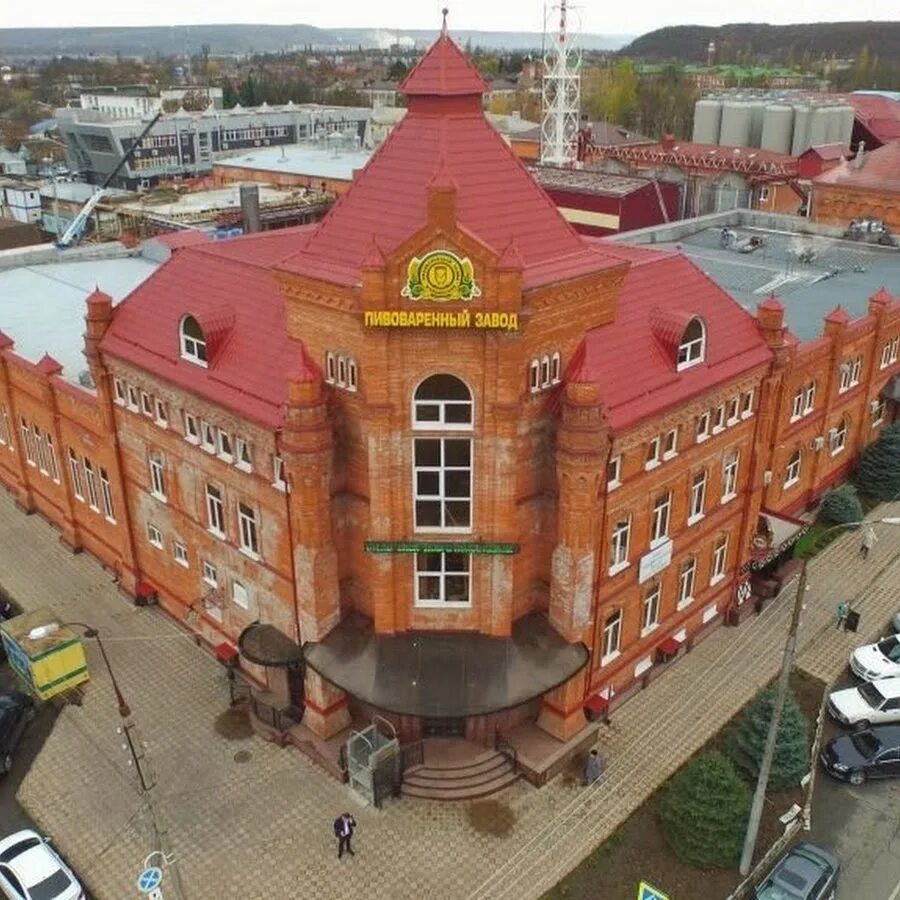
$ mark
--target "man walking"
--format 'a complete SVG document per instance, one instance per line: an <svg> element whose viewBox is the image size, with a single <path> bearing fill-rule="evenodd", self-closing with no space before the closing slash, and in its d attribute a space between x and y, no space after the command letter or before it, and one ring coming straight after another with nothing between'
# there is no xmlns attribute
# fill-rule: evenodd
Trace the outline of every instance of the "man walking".
<svg viewBox="0 0 900 900"><path fill-rule="evenodd" d="M865 527L860 548L860 555L865 560L877 540L877 535L872 525L871 524Z"/></svg>
<svg viewBox="0 0 900 900"><path fill-rule="evenodd" d="M334 822L334 832L339 841L338 854L338 858L341 858L345 849L351 855L355 855L351 845L351 841L356 824L355 820L349 813L345 812L340 815Z"/></svg>
<svg viewBox="0 0 900 900"><path fill-rule="evenodd" d="M597 781L603 773L604 767L603 761L597 749L592 749L585 762L583 774L583 785L588 786Z"/></svg>

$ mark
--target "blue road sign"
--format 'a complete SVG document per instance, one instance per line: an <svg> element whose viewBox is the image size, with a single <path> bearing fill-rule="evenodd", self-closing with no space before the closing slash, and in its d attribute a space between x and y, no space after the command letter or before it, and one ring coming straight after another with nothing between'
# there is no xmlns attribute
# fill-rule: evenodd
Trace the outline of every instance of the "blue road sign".
<svg viewBox="0 0 900 900"><path fill-rule="evenodd" d="M160 885L162 878L162 872L161 868L153 866L145 869L139 876L137 882L138 889L143 893L148 894L156 890Z"/></svg>
<svg viewBox="0 0 900 900"><path fill-rule="evenodd" d="M637 900L671 900L668 896L658 889L643 881L641 881L638 887Z"/></svg>

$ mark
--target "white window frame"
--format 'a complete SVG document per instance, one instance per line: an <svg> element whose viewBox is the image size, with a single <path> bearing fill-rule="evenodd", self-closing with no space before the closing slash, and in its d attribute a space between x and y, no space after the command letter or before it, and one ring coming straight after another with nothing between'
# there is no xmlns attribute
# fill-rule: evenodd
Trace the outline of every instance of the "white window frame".
<svg viewBox="0 0 900 900"><path fill-rule="evenodd" d="M434 375L445 375L455 379L465 386L468 392L468 400L444 399L417 399L417 393L429 378L423 379L416 387L412 396L412 426L414 430L437 431L473 431L475 416L475 401L471 388L464 380L448 372L441 372ZM468 420L464 422L447 421L447 410L459 407L467 407L469 412ZM433 420L418 417L424 407L437 407L438 415L437 419Z"/></svg>
<svg viewBox="0 0 900 900"><path fill-rule="evenodd" d="M848 423L846 418L842 418L836 427L832 429L829 435L829 440L831 455L835 456L841 453L845 449L848 430Z"/></svg>
<svg viewBox="0 0 900 900"><path fill-rule="evenodd" d="M605 617L603 626L602 639L602 650L600 663L601 667L616 659L621 654L621 638L623 613L622 609L617 609Z"/></svg>
<svg viewBox="0 0 900 900"><path fill-rule="evenodd" d="M544 389L548 388L551 384L550 367L550 359L548 355L544 355L540 360L540 380L541 388Z"/></svg>
<svg viewBox="0 0 900 900"><path fill-rule="evenodd" d="M325 379L326 383L335 384L337 379L336 355L330 351L326 352Z"/></svg>
<svg viewBox="0 0 900 900"><path fill-rule="evenodd" d="M260 531L255 509L239 501L238 506L239 543L240 551L254 559L260 559Z"/></svg>
<svg viewBox="0 0 900 900"><path fill-rule="evenodd" d="M886 406L886 402L882 399L879 398L873 401L874 407L870 410L871 427L876 427L882 424L885 418Z"/></svg>
<svg viewBox="0 0 900 900"><path fill-rule="evenodd" d="M799 482L802 468L802 448L797 448L795 452L790 456L787 464L784 484L784 488L788 488Z"/></svg>
<svg viewBox="0 0 900 900"><path fill-rule="evenodd" d="M629 553L630 539L631 517L627 515L623 518L617 519L612 527L611 535L609 567L608 572L611 577L629 567Z"/></svg>
<svg viewBox="0 0 900 900"><path fill-rule="evenodd" d="M22 417L20 417L20 423L23 445L25 449L26 462L33 467L37 466L36 457L36 450L30 424Z"/></svg>
<svg viewBox="0 0 900 900"><path fill-rule="evenodd" d="M727 566L727 559L729 539L727 533L718 538L713 548L711 569L710 584L712 586L722 581L725 577Z"/></svg>
<svg viewBox="0 0 900 900"><path fill-rule="evenodd" d="M147 532L148 542L157 549L163 549L163 537L161 532L157 526L152 523L147 523Z"/></svg>
<svg viewBox="0 0 900 900"><path fill-rule="evenodd" d="M532 394L539 393L541 389L540 382L540 364L538 359L532 359L529 365L529 389Z"/></svg>
<svg viewBox="0 0 900 900"><path fill-rule="evenodd" d="M47 457L44 435L38 426L32 424L31 428L33 437L35 455L39 472L45 476L49 476L49 465Z"/></svg>
<svg viewBox="0 0 900 900"><path fill-rule="evenodd" d="M619 454L609 460L607 468L607 491L613 491L621 485L622 456Z"/></svg>
<svg viewBox="0 0 900 900"><path fill-rule="evenodd" d="M645 470L650 470L660 465L661 435L658 434L649 441L647 447L647 452L644 467Z"/></svg>
<svg viewBox="0 0 900 900"><path fill-rule="evenodd" d="M346 389L350 392L357 392L358 388L358 365L354 357L348 357L347 364L347 376Z"/></svg>
<svg viewBox="0 0 900 900"><path fill-rule="evenodd" d="M695 433L697 443L702 443L709 439L710 435L710 426L711 414L708 409L697 418Z"/></svg>
<svg viewBox="0 0 900 900"><path fill-rule="evenodd" d="M224 501L221 489L212 484L206 484L206 493L207 519L208 520L207 529L213 535L221 539L225 539L225 516Z"/></svg>
<svg viewBox="0 0 900 900"><path fill-rule="evenodd" d="M180 353L181 358L194 364L205 368L208 367L208 345L201 326L194 316L185 315L179 325ZM198 337L186 334L185 327L189 322L193 322L202 336Z"/></svg>
<svg viewBox="0 0 900 900"><path fill-rule="evenodd" d="M707 336L705 323L698 317L694 317L688 324L679 344L676 359L676 371L680 372L699 364L705 360L706 340ZM700 329L700 336L686 340L688 330L696 324Z"/></svg>
<svg viewBox="0 0 900 900"><path fill-rule="evenodd" d="M707 471L705 469L695 473L691 481L691 489L689 509L689 515L687 521L689 526L701 521L705 516L705 496L708 477Z"/></svg>
<svg viewBox="0 0 900 900"><path fill-rule="evenodd" d="M472 556L467 554L450 554L446 552L415 554L414 565L414 588L415 606L421 608L470 608L472 604ZM452 578L458 578L465 579L467 586L468 600L463 602L444 599L447 595L447 581ZM423 579L437 579L439 584L439 598L423 596L421 587ZM449 555L461 556L466 562L465 570L452 570L447 568L447 559ZM420 569L424 556L440 555L440 567L436 569Z"/></svg>
<svg viewBox="0 0 900 900"><path fill-rule="evenodd" d="M83 459L85 478L87 489L88 504L93 511L100 512L96 478L93 466L89 458L85 457Z"/></svg>
<svg viewBox="0 0 900 900"><path fill-rule="evenodd" d="M232 602L237 606L248 611L250 604L249 592L246 586L240 581L236 579L232 579Z"/></svg>
<svg viewBox="0 0 900 900"><path fill-rule="evenodd" d="M722 492L721 503L726 503L733 499L737 496L738 476L740 456L740 452L736 450L730 450L726 454L723 460L722 481Z"/></svg>
<svg viewBox="0 0 900 900"><path fill-rule="evenodd" d="M184 568L189 568L189 562L187 546L182 542L176 539L173 543L173 556L176 563Z"/></svg>
<svg viewBox="0 0 900 900"><path fill-rule="evenodd" d="M201 418L200 423L200 445L203 450L209 453L215 454L217 450L217 428Z"/></svg>
<svg viewBox="0 0 900 900"><path fill-rule="evenodd" d="M213 588L218 588L218 577L217 568L210 562L204 559L202 562L202 580L208 585Z"/></svg>
<svg viewBox="0 0 900 900"><path fill-rule="evenodd" d="M236 437L235 467L243 471L248 473L252 471L252 456L249 443L245 438Z"/></svg>
<svg viewBox="0 0 900 900"><path fill-rule="evenodd" d="M155 424L163 428L168 428L168 414L165 402L159 398L155 398Z"/></svg>
<svg viewBox="0 0 900 900"><path fill-rule="evenodd" d="M144 416L153 417L154 411L154 407L153 400L150 394L142 390L140 392L141 412Z"/></svg>
<svg viewBox="0 0 900 900"><path fill-rule="evenodd" d="M793 396L791 412L789 421L792 422L798 421L803 415L803 408L804 388L801 386Z"/></svg>
<svg viewBox="0 0 900 900"><path fill-rule="evenodd" d="M127 402L126 386L121 378L116 377L113 379L114 393L114 399L115 403L121 406L126 406Z"/></svg>
<svg viewBox="0 0 900 900"><path fill-rule="evenodd" d="M152 496L163 503L167 502L167 497L165 487L165 465L163 457L159 453L151 452L149 458L150 484L151 488L150 492Z"/></svg>
<svg viewBox="0 0 900 900"><path fill-rule="evenodd" d="M0 445L12 447L12 437L9 428L9 416L8 411L5 405L0 404Z"/></svg>
<svg viewBox="0 0 900 900"><path fill-rule="evenodd" d="M881 356L880 367L883 369L896 362L900 356L900 336L895 336L884 345Z"/></svg>
<svg viewBox="0 0 900 900"><path fill-rule="evenodd" d="M693 602L695 598L694 594L696 578L697 564L697 558L694 556L689 556L682 565L679 576L679 598L676 609L679 611L683 610Z"/></svg>
<svg viewBox="0 0 900 900"><path fill-rule="evenodd" d="M678 454L678 442L679 428L675 427L667 431L663 446L663 460L669 460L675 458Z"/></svg>
<svg viewBox="0 0 900 900"><path fill-rule="evenodd" d="M217 443L217 454L218 458L227 463L232 463L234 458L233 453L233 446L231 437L229 433L223 429L217 429L216 433Z"/></svg>
<svg viewBox="0 0 900 900"><path fill-rule="evenodd" d="M283 493L287 490L287 484L285 474L284 461L282 457L278 456L273 456L273 481L272 486Z"/></svg>
<svg viewBox="0 0 900 900"><path fill-rule="evenodd" d="M54 483L60 484L60 472L56 450L52 435L48 431L45 436L46 448L50 470L50 475Z"/></svg>
<svg viewBox="0 0 900 900"><path fill-rule="evenodd" d="M419 532L468 533L472 532L474 517L474 476L473 441L465 436L429 437L413 438L413 466L412 464L414 531ZM470 473L468 480L469 488L467 496L447 495L447 473L466 472ZM464 443L468 444L468 466L447 466L447 447L452 443ZM438 503L440 508L440 525L419 524L419 501L423 503ZM448 524L448 503L468 504L468 525L458 525ZM423 465L418 463L418 448L432 442L438 445L440 462L436 465ZM437 494L419 493L419 475L424 476L437 475Z"/></svg>
<svg viewBox="0 0 900 900"><path fill-rule="evenodd" d="M651 536L650 545L651 549L662 544L668 538L670 525L672 493L668 490L663 494L657 496L654 500L651 518Z"/></svg>
<svg viewBox="0 0 900 900"><path fill-rule="evenodd" d="M657 628L659 624L659 614L661 602L661 583L657 578L645 592L642 601L642 620L641 637L645 637Z"/></svg>
<svg viewBox="0 0 900 900"><path fill-rule="evenodd" d="M127 386L128 398L126 403L128 409L134 412L139 412L140 408L139 403L139 395L138 390L135 386L128 384Z"/></svg>
<svg viewBox="0 0 900 900"><path fill-rule="evenodd" d="M741 410L740 415L742 419L746 419L752 417L753 413L754 389L750 389L741 395Z"/></svg>
<svg viewBox="0 0 900 900"><path fill-rule="evenodd" d="M720 434L725 428L725 416L726 408L724 403L720 403L715 410L715 417L712 430L712 434Z"/></svg>
<svg viewBox="0 0 900 900"><path fill-rule="evenodd" d="M111 485L107 471L104 467L100 467L99 472L101 491L101 497L103 505L103 512L107 521L114 524L116 523L115 512L111 489Z"/></svg>
<svg viewBox="0 0 900 900"><path fill-rule="evenodd" d="M80 501L85 502L84 487L82 476L81 461L74 449L69 446L68 451L69 470L72 483L73 495Z"/></svg>
<svg viewBox="0 0 900 900"><path fill-rule="evenodd" d="M740 414L740 398L737 396L729 399L727 403L727 412L726 421L729 426L736 424L739 420Z"/></svg>
<svg viewBox="0 0 900 900"><path fill-rule="evenodd" d="M551 384L555 385L559 383L561 379L561 355L559 351L555 351L551 356Z"/></svg>
<svg viewBox="0 0 900 900"><path fill-rule="evenodd" d="M198 446L200 442L200 437L199 420L195 414L185 411L183 412L184 426L184 439L190 443Z"/></svg>

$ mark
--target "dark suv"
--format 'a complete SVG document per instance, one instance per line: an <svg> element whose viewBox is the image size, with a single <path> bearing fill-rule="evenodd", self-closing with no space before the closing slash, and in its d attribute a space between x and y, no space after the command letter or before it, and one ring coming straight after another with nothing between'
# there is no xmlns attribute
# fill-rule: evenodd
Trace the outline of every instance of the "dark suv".
<svg viewBox="0 0 900 900"><path fill-rule="evenodd" d="M34 716L34 701L30 696L16 691L0 693L0 775L5 774L9 771L12 765L12 754L21 737L27 722Z"/></svg>

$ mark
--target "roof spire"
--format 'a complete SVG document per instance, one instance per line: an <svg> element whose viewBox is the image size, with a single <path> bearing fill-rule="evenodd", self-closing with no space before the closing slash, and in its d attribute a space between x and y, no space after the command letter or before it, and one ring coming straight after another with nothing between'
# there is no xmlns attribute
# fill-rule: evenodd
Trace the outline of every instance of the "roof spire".
<svg viewBox="0 0 900 900"><path fill-rule="evenodd" d="M447 36L448 32L447 22L447 18L449 11L445 6L442 10L443 22L442 21L441 36Z"/></svg>

